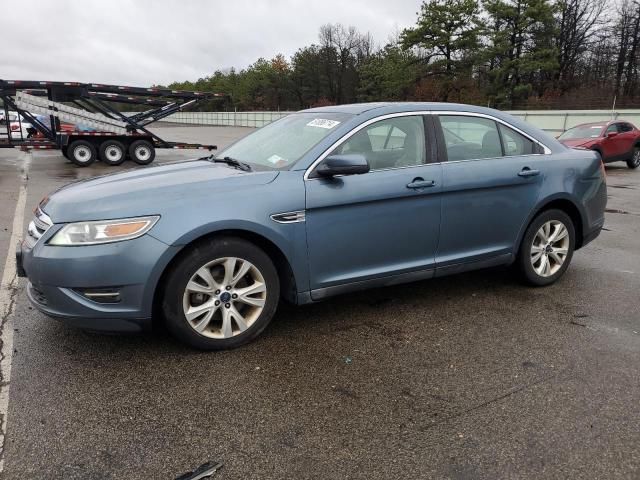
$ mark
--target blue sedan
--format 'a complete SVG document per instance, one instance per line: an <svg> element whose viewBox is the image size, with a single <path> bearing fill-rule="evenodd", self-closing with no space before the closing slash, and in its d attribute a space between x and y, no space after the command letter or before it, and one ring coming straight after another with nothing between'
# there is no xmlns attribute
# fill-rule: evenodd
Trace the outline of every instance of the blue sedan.
<svg viewBox="0 0 640 480"><path fill-rule="evenodd" d="M281 298L300 305L348 292L419 280L498 265L514 264L529 285L550 286L564 274L575 251L597 237L604 223L606 184L602 162L593 151L568 149L543 132L500 111L464 105L437 103L374 103L317 108L298 112L271 124L234 143L216 156L115 174L70 184L42 200L18 254L18 271L29 278L28 296L38 310L76 326L92 330L137 331L151 327L151 318L164 318L171 332L190 345L202 349L224 349L244 344L259 335L272 319Z"/></svg>

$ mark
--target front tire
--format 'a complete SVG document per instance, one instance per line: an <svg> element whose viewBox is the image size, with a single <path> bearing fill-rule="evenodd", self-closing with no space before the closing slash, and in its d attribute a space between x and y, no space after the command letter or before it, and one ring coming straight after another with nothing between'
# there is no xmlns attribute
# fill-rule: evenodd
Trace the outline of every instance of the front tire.
<svg viewBox="0 0 640 480"><path fill-rule="evenodd" d="M217 350L235 348L256 338L267 326L276 311L280 295L278 275L273 263L264 251L248 241L233 237L221 237L200 242L187 251L170 271L165 282L162 306L168 329L178 338L192 347L204 350Z"/></svg>
<svg viewBox="0 0 640 480"><path fill-rule="evenodd" d="M88 166L95 162L97 155L95 146L91 143L85 140L76 140L68 148L67 153L69 160L76 165L83 167Z"/></svg>
<svg viewBox="0 0 640 480"><path fill-rule="evenodd" d="M530 224L525 233L520 246L517 262L523 278L528 284L535 286L545 286L556 282L565 272L571 261L575 246L575 228L571 219L564 211L553 209L540 213Z"/></svg>
<svg viewBox="0 0 640 480"><path fill-rule="evenodd" d="M628 167L632 169L637 169L640 165L640 146L635 146L633 150L633 153L631 158L626 162Z"/></svg>

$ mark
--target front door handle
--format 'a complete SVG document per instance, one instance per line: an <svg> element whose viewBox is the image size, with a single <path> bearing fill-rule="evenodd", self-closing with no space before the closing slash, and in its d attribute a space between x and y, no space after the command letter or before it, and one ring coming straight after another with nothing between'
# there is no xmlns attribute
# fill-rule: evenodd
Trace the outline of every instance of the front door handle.
<svg viewBox="0 0 640 480"><path fill-rule="evenodd" d="M435 186L435 181L431 180L425 180L419 177L414 179L411 183L407 184L407 188L412 189L418 189L429 188Z"/></svg>
<svg viewBox="0 0 640 480"><path fill-rule="evenodd" d="M536 176L540 174L540 171L531 169L528 167L524 167L518 174L518 176L523 177L529 177Z"/></svg>

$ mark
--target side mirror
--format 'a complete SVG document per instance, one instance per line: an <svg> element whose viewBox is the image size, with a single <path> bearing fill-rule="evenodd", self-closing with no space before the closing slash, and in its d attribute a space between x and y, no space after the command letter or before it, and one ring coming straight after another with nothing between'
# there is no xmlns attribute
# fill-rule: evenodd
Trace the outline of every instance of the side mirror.
<svg viewBox="0 0 640 480"><path fill-rule="evenodd" d="M618 132L608 132L606 135L607 138L611 138L617 136L618 134Z"/></svg>
<svg viewBox="0 0 640 480"><path fill-rule="evenodd" d="M344 154L340 155L331 155L325 158L317 168L316 173L323 177L330 177L338 175L346 175L363 174L369 172L370 167L365 156L361 154Z"/></svg>

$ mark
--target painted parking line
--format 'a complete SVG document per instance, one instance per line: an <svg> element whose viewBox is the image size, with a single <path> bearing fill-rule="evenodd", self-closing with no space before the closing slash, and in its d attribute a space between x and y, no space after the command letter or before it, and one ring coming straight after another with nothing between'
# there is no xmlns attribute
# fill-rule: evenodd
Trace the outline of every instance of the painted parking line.
<svg viewBox="0 0 640 480"><path fill-rule="evenodd" d="M0 340L2 344L0 362L0 417L1 424L0 435L0 474L4 469L4 461L5 441L7 428L11 366L13 350L13 334L14 330L12 316L18 290L18 282L15 259L16 246L22 237L27 190L28 169L32 155L26 153L21 171L23 175L13 219L12 230L0 285Z"/></svg>

